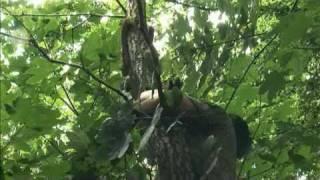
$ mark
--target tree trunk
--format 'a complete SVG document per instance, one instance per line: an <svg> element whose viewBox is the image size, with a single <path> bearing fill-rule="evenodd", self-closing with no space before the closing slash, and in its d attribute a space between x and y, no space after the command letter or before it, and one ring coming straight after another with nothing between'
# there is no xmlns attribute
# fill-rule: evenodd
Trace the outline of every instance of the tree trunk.
<svg viewBox="0 0 320 180"><path fill-rule="evenodd" d="M211 107L206 110L188 112L179 120L183 123L172 127L168 130L168 122L168 117L162 119L158 128L156 129L150 142L149 151L151 155L150 159L155 162L158 167L158 179L163 180L190 180L199 179L203 180L207 179L228 180L235 180L236 146L235 134L232 123L224 110L218 107ZM173 116L174 117L169 117L169 119L174 120L177 118Z"/></svg>

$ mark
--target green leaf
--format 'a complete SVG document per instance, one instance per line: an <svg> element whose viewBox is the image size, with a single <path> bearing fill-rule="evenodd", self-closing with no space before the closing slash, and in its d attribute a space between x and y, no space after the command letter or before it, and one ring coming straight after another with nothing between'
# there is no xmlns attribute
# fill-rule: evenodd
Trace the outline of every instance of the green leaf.
<svg viewBox="0 0 320 180"><path fill-rule="evenodd" d="M184 80L185 85L184 86L184 90L189 93L192 94L196 93L197 87L198 89L198 84L200 76L201 76L200 72L199 72L194 69L190 69L188 73L188 75L185 81Z"/></svg>
<svg viewBox="0 0 320 180"><path fill-rule="evenodd" d="M19 99L16 106L15 107L15 111L16 113L12 115L12 118L16 121L25 124L27 128L30 128L37 131L42 131L50 129L56 124L58 123L58 118L60 114L57 110L53 110L47 107L46 106L33 101L30 99Z"/></svg>
<svg viewBox="0 0 320 180"><path fill-rule="evenodd" d="M280 19L279 29L280 33L280 37L281 43L285 45L294 41L296 41L302 38L305 34L307 30L310 26L312 22L312 18L308 16L307 16L305 12L299 11L301 12L292 13Z"/></svg>
<svg viewBox="0 0 320 180"><path fill-rule="evenodd" d="M293 161L294 164L296 168L300 168L304 170L307 170L311 168L312 166L308 160L307 162L307 159L303 156L299 154L297 154L294 150L290 150L289 152L288 150L288 154L291 161Z"/></svg>
<svg viewBox="0 0 320 180"><path fill-rule="evenodd" d="M186 17L179 14L177 16L177 20L176 20L174 25L175 27L176 32L177 30L177 34L178 34L183 36L189 32L191 32L191 26L190 28L189 23Z"/></svg>
<svg viewBox="0 0 320 180"><path fill-rule="evenodd" d="M98 61L99 59L99 51L103 44L103 41L100 34L96 32L94 32L90 34L84 43L82 47L83 51L82 50L83 57L86 59L84 60L94 61Z"/></svg>
<svg viewBox="0 0 320 180"><path fill-rule="evenodd" d="M53 31L57 30L60 24L57 20L53 19L50 19L46 25L44 27L47 32Z"/></svg>
<svg viewBox="0 0 320 180"><path fill-rule="evenodd" d="M202 74L202 75L206 77L212 70L213 69L213 65L215 60L211 54L212 54L211 52L210 54L206 54L206 57L202 63L200 67L200 71Z"/></svg>
<svg viewBox="0 0 320 180"><path fill-rule="evenodd" d="M267 153L263 153L258 155L260 156L259 157L264 160L271 162L276 162L277 160L277 159L273 154Z"/></svg>
<svg viewBox="0 0 320 180"><path fill-rule="evenodd" d="M283 120L281 121L285 120L291 116L291 117L295 115L297 111L297 110L294 105L296 103L292 100L287 100L282 103L281 102L277 108L277 112L276 110L275 113L273 117L276 119Z"/></svg>
<svg viewBox="0 0 320 180"><path fill-rule="evenodd" d="M82 151L87 149L90 142L90 140L86 133L79 129L78 129L73 132L67 132L67 135L70 141L69 144L69 146L77 150L78 151Z"/></svg>
<svg viewBox="0 0 320 180"><path fill-rule="evenodd" d="M320 146L320 137L319 137L316 135L306 135L304 136L303 136L301 141L307 145L312 146Z"/></svg>
<svg viewBox="0 0 320 180"><path fill-rule="evenodd" d="M231 67L229 73L231 77L236 77L243 76L241 75L245 72L244 71L250 62L250 60L249 56L242 55L238 57L239 58L233 59L231 61Z"/></svg>
<svg viewBox="0 0 320 180"><path fill-rule="evenodd" d="M42 166L41 167L42 172L40 173L46 177L48 177L56 179L64 179L63 176L65 176L67 172L71 169L70 163L67 161L58 161L54 158L51 158L47 160L48 162Z"/></svg>
<svg viewBox="0 0 320 180"><path fill-rule="evenodd" d="M71 86L70 91L71 92L75 94L75 100L79 101L80 102L84 102L87 98L87 96L91 94L93 90L93 89L90 88L89 84L84 81L77 81Z"/></svg>
<svg viewBox="0 0 320 180"><path fill-rule="evenodd" d="M307 159L308 159L312 158L311 149L311 147L310 146L302 145L301 146L300 145L298 149L297 147L297 154L301 155Z"/></svg>
<svg viewBox="0 0 320 180"><path fill-rule="evenodd" d="M272 100L277 94L280 90L284 89L285 85L286 82L284 78L284 74L276 71L274 71L266 75L265 79L263 83L260 88L259 93L262 94L267 93L269 101L270 100Z"/></svg>
<svg viewBox="0 0 320 180"><path fill-rule="evenodd" d="M238 92L237 93L237 97L239 101L244 102L253 100L257 99L258 92L258 88L253 86L254 85L246 84L242 84L239 88Z"/></svg>
<svg viewBox="0 0 320 180"><path fill-rule="evenodd" d="M281 64L281 66L287 68L287 69L292 71L294 74L295 75L299 76L306 71L306 68L308 64L309 60L310 59L306 56L309 54L304 51L292 50L282 50L277 55Z"/></svg>
<svg viewBox="0 0 320 180"><path fill-rule="evenodd" d="M33 59L31 59L31 67L24 73L32 75L27 81L27 84L31 84L31 85L40 83L42 81L46 79L53 71L55 67L44 59L37 57Z"/></svg>
<svg viewBox="0 0 320 180"><path fill-rule="evenodd" d="M194 15L193 17L194 21L197 25L197 26L201 27L205 27L208 23L208 13L204 13L200 10L199 9L195 9Z"/></svg>

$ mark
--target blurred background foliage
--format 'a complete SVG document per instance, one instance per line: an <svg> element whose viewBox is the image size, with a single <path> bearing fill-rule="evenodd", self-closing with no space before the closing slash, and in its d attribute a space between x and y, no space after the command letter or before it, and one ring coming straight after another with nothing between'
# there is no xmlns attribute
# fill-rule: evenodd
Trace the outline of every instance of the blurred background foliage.
<svg viewBox="0 0 320 180"><path fill-rule="evenodd" d="M46 1L12 0L1 0L0 23L1 62L1 127L1 165L0 178L13 179L64 179L68 177L88 179L101 176L111 179L124 179L133 176L146 179L155 173L142 157L134 153L141 137L136 129L131 132L127 132L130 122L130 108L116 90L120 89L122 79L121 70L121 51L120 36L121 22L125 15L124 8L127 3L123 0L50 0ZM163 80L175 76L183 80L185 93L201 100L217 104L231 113L235 113L245 118L249 125L254 142L253 147L249 155L238 162L238 176L247 179L320 179L320 60L320 0L147 0L147 17L149 24L156 28L155 44L160 55ZM102 122L116 116L124 123L110 126L115 128L108 132L99 131ZM107 143L102 147L97 136L100 132Z"/></svg>

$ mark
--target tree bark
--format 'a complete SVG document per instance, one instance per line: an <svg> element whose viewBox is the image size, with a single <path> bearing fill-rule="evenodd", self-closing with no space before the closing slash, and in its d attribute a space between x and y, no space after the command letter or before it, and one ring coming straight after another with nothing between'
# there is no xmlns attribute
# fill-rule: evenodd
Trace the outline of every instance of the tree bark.
<svg viewBox="0 0 320 180"><path fill-rule="evenodd" d="M189 180L199 179L204 180L208 179L227 180L235 180L236 156L236 139L232 123L227 114L220 107L211 107L205 110L203 110L186 112L180 120L183 124L177 124L172 127L172 123L175 123L177 116L168 116L161 119L161 123L157 129L156 129L150 142L149 151L151 154L150 160L155 162L158 167L158 179L163 180ZM168 126L172 128L168 132Z"/></svg>

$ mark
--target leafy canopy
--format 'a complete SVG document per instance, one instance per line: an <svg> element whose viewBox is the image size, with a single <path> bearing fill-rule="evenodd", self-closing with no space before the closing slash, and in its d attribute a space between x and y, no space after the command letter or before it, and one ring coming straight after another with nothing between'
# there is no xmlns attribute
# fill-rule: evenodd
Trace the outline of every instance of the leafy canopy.
<svg viewBox="0 0 320 180"><path fill-rule="evenodd" d="M133 153L138 147L141 137L138 129L128 132L134 118L130 114L130 108L119 93L121 81L120 25L125 13L117 1L103 0L43 1L39 4L31 3L36 1L19 0L21 1L1 1L1 30L0 34L1 52L1 82L0 86L1 94L1 165L4 175L0 172L0 179L4 176L8 179L40 179L47 178L62 179L69 174L85 177L90 174L103 175L110 179L128 177L134 175L144 180L151 171L141 158ZM320 1L316 0L295 1L289 0L196 0L161 0L147 2L147 13L148 21L156 30L155 44L161 56L162 74L163 80L173 76L180 77L184 82L183 91L191 96L220 105L228 111L243 116L249 124L254 141L253 149L245 159L239 162L239 176L246 178L290 179L304 176L311 179L320 177L319 151L320 143L319 113L320 109L320 65L319 61L320 39ZM108 120L113 117L123 121L122 126L113 126ZM113 128L106 132L98 130L102 123L109 123ZM101 135L102 139L96 138L97 133Z"/></svg>

